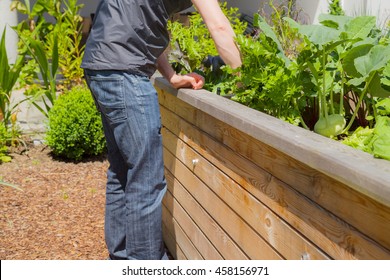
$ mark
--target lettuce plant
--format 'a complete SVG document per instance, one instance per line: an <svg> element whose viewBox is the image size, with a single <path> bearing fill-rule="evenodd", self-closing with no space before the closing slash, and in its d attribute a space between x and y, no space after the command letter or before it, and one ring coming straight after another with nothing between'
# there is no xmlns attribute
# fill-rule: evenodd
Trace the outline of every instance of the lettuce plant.
<svg viewBox="0 0 390 280"><path fill-rule="evenodd" d="M377 113L376 120L374 128L364 127L359 127L348 137L341 142L352 147L372 154L376 157L385 159L390 160L390 98L386 98L378 101L375 105Z"/></svg>

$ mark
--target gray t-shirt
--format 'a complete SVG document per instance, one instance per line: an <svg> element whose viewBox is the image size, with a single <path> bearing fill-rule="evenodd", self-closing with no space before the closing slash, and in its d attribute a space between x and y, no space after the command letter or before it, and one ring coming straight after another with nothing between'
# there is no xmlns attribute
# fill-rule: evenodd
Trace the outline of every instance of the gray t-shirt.
<svg viewBox="0 0 390 280"><path fill-rule="evenodd" d="M89 34L81 67L86 69L99 70L122 70L146 76L151 76L156 70L156 60L163 52L167 46L169 41L168 31L166 29L166 25L169 18L172 14L183 10L190 7L192 4L190 0L101 0L97 8L90 34Z"/></svg>

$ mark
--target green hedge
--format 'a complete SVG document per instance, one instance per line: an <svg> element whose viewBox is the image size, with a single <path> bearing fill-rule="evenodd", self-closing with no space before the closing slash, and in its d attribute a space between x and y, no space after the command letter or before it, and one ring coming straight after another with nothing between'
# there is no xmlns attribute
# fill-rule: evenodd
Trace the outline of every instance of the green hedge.
<svg viewBox="0 0 390 280"><path fill-rule="evenodd" d="M46 136L47 145L51 148L53 153L60 157L68 159L79 160L86 156L97 155L101 154L105 149L105 140L100 115L96 108L91 94L89 90L86 86L77 86L61 95L55 103L49 113L48 130Z"/></svg>

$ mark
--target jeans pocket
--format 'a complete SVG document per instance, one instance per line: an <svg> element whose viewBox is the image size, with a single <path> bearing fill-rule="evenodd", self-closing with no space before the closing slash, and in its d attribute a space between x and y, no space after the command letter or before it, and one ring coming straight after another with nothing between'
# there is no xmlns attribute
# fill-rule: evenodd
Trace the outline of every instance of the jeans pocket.
<svg viewBox="0 0 390 280"><path fill-rule="evenodd" d="M89 76L89 85L94 96L98 104L99 109L106 117L111 123L117 123L123 121L127 119L126 111L124 85L124 80L123 76L117 75L112 75L108 76Z"/></svg>

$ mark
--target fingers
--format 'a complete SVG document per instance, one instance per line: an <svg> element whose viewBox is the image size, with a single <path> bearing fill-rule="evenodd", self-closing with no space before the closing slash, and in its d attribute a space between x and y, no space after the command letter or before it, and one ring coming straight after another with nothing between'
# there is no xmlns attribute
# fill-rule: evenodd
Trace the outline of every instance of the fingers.
<svg viewBox="0 0 390 280"><path fill-rule="evenodd" d="M192 88L196 90L197 89L201 89L204 85L204 77L196 73L190 73L185 76L191 77L190 82L192 86Z"/></svg>
<svg viewBox="0 0 390 280"><path fill-rule="evenodd" d="M201 89L204 85L204 80L203 76L200 75L195 73L188 73L190 74L182 75L176 75L176 74L171 77L170 82L175 88L186 88Z"/></svg>

